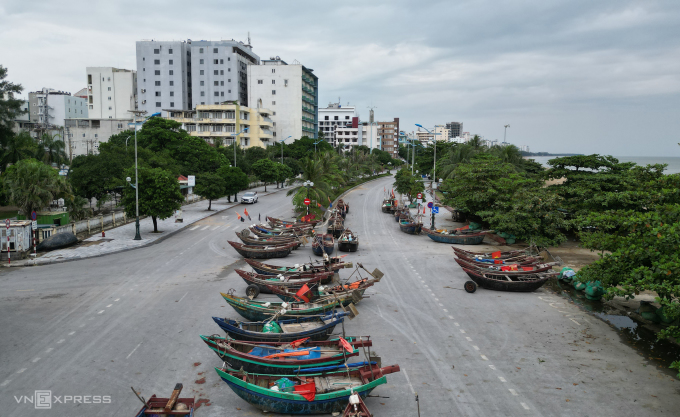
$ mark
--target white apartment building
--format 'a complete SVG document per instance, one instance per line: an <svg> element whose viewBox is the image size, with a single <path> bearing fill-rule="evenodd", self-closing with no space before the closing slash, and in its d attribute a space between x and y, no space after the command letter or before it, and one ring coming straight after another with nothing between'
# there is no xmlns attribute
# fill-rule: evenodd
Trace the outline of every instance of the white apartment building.
<svg viewBox="0 0 680 417"><path fill-rule="evenodd" d="M277 56L266 60L262 60L261 65L248 65L248 101L253 108L267 108L272 110L271 117L274 123L273 128L274 142L283 140L289 143L304 136L316 139L318 130L318 79L312 70L295 61L290 65Z"/></svg>
<svg viewBox="0 0 680 417"><path fill-rule="evenodd" d="M328 107L318 109L319 119L319 131L323 132L325 140L333 146L337 146L340 141L336 137L336 129L351 126L354 119L358 121L359 117L355 106L343 106L339 103L329 103Z"/></svg>
<svg viewBox="0 0 680 417"><path fill-rule="evenodd" d="M420 130L416 132L416 137L419 142L424 145L427 145L427 143L433 141L435 136L434 134L426 131L420 131Z"/></svg>
<svg viewBox="0 0 680 417"><path fill-rule="evenodd" d="M88 118L88 112L87 102L84 98L72 96L70 93L47 88L43 88L41 91L29 92L29 119L31 123L47 126L63 127L65 118Z"/></svg>
<svg viewBox="0 0 680 417"><path fill-rule="evenodd" d="M87 79L87 94L89 118L96 119L125 119L134 117L128 110L137 110L137 76L136 71L111 67L86 67Z"/></svg>
<svg viewBox="0 0 680 417"><path fill-rule="evenodd" d="M196 105L213 105L228 101L238 101L242 105L248 105L248 66L259 64L259 57L252 52L252 46L233 40L211 41L166 41L144 40L136 42L137 72L138 108L151 114L165 109L186 110L194 109Z"/></svg>
<svg viewBox="0 0 680 417"><path fill-rule="evenodd" d="M77 155L97 154L99 151L99 145L108 141L111 136L130 129L129 125L133 119L110 119L65 119L65 151L71 161ZM134 138L131 142L131 146L134 146Z"/></svg>
<svg viewBox="0 0 680 417"><path fill-rule="evenodd" d="M381 143L380 138L378 135L378 126L375 124L372 125L368 122L363 122L356 125L351 124L345 127L339 126L335 126L333 144L333 146L342 146L344 150L350 150L354 146L365 146L370 148L379 149ZM356 116L355 120L359 120Z"/></svg>

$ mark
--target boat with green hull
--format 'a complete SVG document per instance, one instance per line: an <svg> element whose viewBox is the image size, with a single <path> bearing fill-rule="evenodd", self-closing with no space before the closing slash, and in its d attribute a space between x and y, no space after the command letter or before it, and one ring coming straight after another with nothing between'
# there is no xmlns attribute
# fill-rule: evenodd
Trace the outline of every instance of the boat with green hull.
<svg viewBox="0 0 680 417"><path fill-rule="evenodd" d="M340 300L335 299L317 303L293 303L270 301L257 301L246 298L238 297L232 294L221 293L226 302L238 313L243 317L251 321L264 321L276 315L281 318L312 315L320 315L331 311L340 306Z"/></svg>

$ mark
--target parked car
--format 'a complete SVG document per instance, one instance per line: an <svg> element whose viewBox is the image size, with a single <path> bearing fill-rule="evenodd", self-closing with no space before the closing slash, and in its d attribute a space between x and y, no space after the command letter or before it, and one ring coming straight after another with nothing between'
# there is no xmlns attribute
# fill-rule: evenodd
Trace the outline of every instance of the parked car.
<svg viewBox="0 0 680 417"><path fill-rule="evenodd" d="M257 192L247 192L242 195L241 199L241 203L246 204L253 204L258 202L258 197Z"/></svg>

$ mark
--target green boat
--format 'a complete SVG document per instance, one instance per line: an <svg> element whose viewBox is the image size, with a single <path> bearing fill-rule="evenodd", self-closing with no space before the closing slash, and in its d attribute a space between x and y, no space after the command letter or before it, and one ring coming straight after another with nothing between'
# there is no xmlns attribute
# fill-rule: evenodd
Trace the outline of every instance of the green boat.
<svg viewBox="0 0 680 417"><path fill-rule="evenodd" d="M277 314L279 318L289 318L298 316L319 315L329 312L340 306L340 300L336 299L332 300L327 300L317 303L291 303L272 301L257 301L235 296L232 294L221 293L224 299L243 317L251 321L265 321ZM347 305L352 301L350 297L347 301ZM281 315L282 309L286 311Z"/></svg>

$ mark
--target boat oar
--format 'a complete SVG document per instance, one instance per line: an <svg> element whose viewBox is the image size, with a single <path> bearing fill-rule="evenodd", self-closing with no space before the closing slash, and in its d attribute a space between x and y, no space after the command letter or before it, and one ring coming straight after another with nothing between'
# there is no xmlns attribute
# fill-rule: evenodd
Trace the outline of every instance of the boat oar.
<svg viewBox="0 0 680 417"><path fill-rule="evenodd" d="M136 390L132 387L131 388L132 390L140 401L147 407L149 407L146 400L138 394Z"/></svg>

